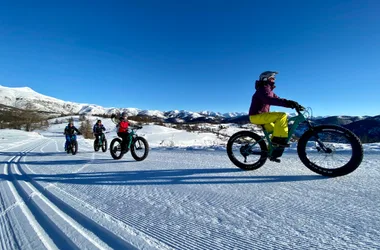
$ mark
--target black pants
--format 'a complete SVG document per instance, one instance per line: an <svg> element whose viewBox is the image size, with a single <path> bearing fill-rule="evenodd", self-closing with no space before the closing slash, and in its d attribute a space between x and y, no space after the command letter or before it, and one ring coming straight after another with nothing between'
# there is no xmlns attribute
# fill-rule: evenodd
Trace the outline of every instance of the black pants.
<svg viewBox="0 0 380 250"><path fill-rule="evenodd" d="M283 153L285 148L283 147L274 147L273 149L272 156L273 158L277 158L281 157Z"/></svg>
<svg viewBox="0 0 380 250"><path fill-rule="evenodd" d="M129 133L127 132L123 133L119 132L116 134L121 138L122 138L121 150L123 151L127 150L127 148L129 141Z"/></svg>

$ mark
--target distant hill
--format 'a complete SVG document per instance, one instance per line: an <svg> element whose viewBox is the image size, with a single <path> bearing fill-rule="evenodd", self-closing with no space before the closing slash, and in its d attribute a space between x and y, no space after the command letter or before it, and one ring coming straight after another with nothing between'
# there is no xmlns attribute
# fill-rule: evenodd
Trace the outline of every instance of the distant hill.
<svg viewBox="0 0 380 250"><path fill-rule="evenodd" d="M365 117L359 116L331 116L327 117L314 120L315 123L318 124L329 124L342 125L342 126L358 121L368 118L368 116L363 116Z"/></svg>
<svg viewBox="0 0 380 250"><path fill-rule="evenodd" d="M156 110L143 110L136 108L105 108L101 106L93 104L84 104L65 101L40 94L28 87L12 88L0 86L0 110L22 109L35 110L45 114L66 115L82 114L89 115L109 116L113 113L127 112L129 116L137 119L173 123L211 123L215 124L224 123L229 123L246 124L250 122L247 113L241 112L222 113L209 111L205 111L195 112L183 110L160 111ZM328 117L318 117L313 119L314 124L334 124L344 126L351 130L360 137L363 142L380 142L380 116L371 117L367 116L330 116ZM305 127L301 126L297 134L298 136Z"/></svg>
<svg viewBox="0 0 380 250"><path fill-rule="evenodd" d="M152 110L143 110L135 108L105 108L101 106L93 104L84 104L65 101L40 94L28 87L13 88L5 87L0 85L0 104L16 108L38 110L42 112L46 112L59 115L85 114L88 115L110 115L113 113L127 112L129 116L151 117L165 122L170 121L181 123L182 122L210 122L217 123L230 118L238 117L247 113L239 112L222 113L209 111L194 112L183 110L162 111Z"/></svg>
<svg viewBox="0 0 380 250"><path fill-rule="evenodd" d="M363 120L356 121L345 125L344 127L345 127L352 131L364 142L380 142L380 115L373 117L369 117Z"/></svg>

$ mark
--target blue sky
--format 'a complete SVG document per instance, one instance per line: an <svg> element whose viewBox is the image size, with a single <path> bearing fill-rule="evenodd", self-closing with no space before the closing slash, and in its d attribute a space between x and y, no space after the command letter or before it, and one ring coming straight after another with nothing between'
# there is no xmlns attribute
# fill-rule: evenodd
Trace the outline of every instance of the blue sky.
<svg viewBox="0 0 380 250"><path fill-rule="evenodd" d="M67 101L96 104L106 107L128 107L165 111L173 109L195 111L209 110L219 112L247 112L254 89L254 82L262 71L271 70L279 71L275 92L280 97L295 100L304 105L312 107L315 115L380 115L380 60L380 0L359 1L316 0L308 1L210 1L206 0L178 1L82 1L8 1L0 3L0 85L11 87L28 86L40 93ZM272 110L291 111L283 108L272 108Z"/></svg>

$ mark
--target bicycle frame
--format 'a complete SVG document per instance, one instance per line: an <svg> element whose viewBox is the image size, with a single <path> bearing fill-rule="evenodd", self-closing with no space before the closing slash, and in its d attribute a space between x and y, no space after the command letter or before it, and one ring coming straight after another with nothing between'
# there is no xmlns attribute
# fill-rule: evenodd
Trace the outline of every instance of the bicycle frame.
<svg viewBox="0 0 380 250"><path fill-rule="evenodd" d="M129 138L127 146L128 149L132 148L131 147L131 143L132 145L133 139L134 137L138 135L136 134L135 130L139 129L138 128L136 129L131 129L131 132L129 132Z"/></svg>
<svg viewBox="0 0 380 250"><path fill-rule="evenodd" d="M131 128L131 132L129 132L129 142L127 146L127 148L130 148L133 141L133 138L137 136L137 133L134 131L140 129L143 127L137 127L135 128Z"/></svg>
<svg viewBox="0 0 380 250"><path fill-rule="evenodd" d="M289 128L288 137L286 142L288 143L298 127L300 123L307 121L308 126L311 127L311 124L299 110L296 110L296 111L298 115L290 118L289 117L288 122L293 122L293 123ZM263 135L262 139L251 145L250 148L251 148L265 138L267 140L268 144L269 155L271 155L273 151L273 145L271 141L270 136L274 132L268 132L263 126L264 137Z"/></svg>
<svg viewBox="0 0 380 250"><path fill-rule="evenodd" d="M131 129L131 132L129 134L129 139L127 147L129 149L130 148L132 143L133 137L136 133L135 133L134 129Z"/></svg>
<svg viewBox="0 0 380 250"><path fill-rule="evenodd" d="M105 138L105 136L103 132L99 137L98 144L98 146L102 146L103 142L103 138Z"/></svg>

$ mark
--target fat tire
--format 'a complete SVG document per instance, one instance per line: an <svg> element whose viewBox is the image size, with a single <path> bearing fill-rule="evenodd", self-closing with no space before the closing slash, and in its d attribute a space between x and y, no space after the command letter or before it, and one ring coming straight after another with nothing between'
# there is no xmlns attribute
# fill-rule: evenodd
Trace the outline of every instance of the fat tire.
<svg viewBox="0 0 380 250"><path fill-rule="evenodd" d="M73 141L75 142L72 142L72 146L71 151L72 151L72 155L75 155L76 154L78 149L78 145L77 141Z"/></svg>
<svg viewBox="0 0 380 250"><path fill-rule="evenodd" d="M114 146L117 141L121 146L122 140L119 138L114 138L111 142L110 147L110 151L112 158L117 160L122 158L124 154L125 153L120 152L120 155L116 155L113 151Z"/></svg>
<svg viewBox="0 0 380 250"><path fill-rule="evenodd" d="M139 137L134 138L131 144L131 154L133 158L137 161L143 161L148 156L149 150L149 146L147 140L145 138L141 137L137 136ZM140 141L144 144L145 150L145 151L142 157L140 157L137 155L135 149L136 151L135 144L138 142L136 141Z"/></svg>
<svg viewBox="0 0 380 250"><path fill-rule="evenodd" d="M241 131L232 135L228 141L227 146L227 154L232 163L241 169L246 171L255 170L259 168L264 165L267 159L267 150L268 152L267 146L264 140L262 140L262 137L255 133L251 131ZM233 151L232 146L233 148L233 142L237 139L241 137L246 137L244 136L248 136L256 140L260 146L261 152L262 152L259 160L256 162L252 164L246 164L240 161L234 157Z"/></svg>
<svg viewBox="0 0 380 250"><path fill-rule="evenodd" d="M104 138L102 145L102 151L105 152L107 151L108 143L106 139Z"/></svg>
<svg viewBox="0 0 380 250"><path fill-rule="evenodd" d="M96 142L95 140L93 145L94 149L95 152L99 151L99 146Z"/></svg>
<svg viewBox="0 0 380 250"><path fill-rule="evenodd" d="M349 174L358 168L362 161L363 157L363 149L362 144L360 140L354 133L347 129L340 126L334 125L321 125L312 128L305 132L300 138L298 142L297 149L298 154L300 159L304 165L312 171L321 175L329 177L336 177L343 176ZM341 167L334 169L327 169L317 165L309 160L307 156L306 149L307 143L312 136L316 133L320 133L324 131L328 131L331 132L331 130L339 131L350 142L352 149L352 155L350 161Z"/></svg>

